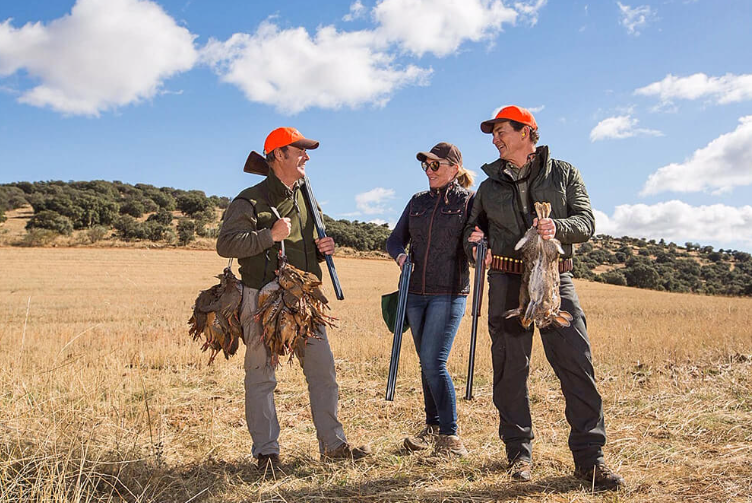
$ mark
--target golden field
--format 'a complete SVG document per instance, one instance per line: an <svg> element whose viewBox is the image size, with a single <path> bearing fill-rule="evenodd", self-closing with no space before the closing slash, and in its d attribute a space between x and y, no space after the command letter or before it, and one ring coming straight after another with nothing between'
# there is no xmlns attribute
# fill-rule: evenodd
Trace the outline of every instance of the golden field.
<svg viewBox="0 0 752 503"><path fill-rule="evenodd" d="M331 464L320 463L303 374L296 362L278 369L277 407L280 418L284 473L265 477L256 471L244 418L242 353L207 367L208 356L187 334L187 321L197 292L213 284L227 261L210 251L72 248L0 248L0 501L166 501L170 502L269 501L622 501L626 502L751 501L752 489L752 300L664 293L583 282L576 284L587 316L599 387L604 399L608 436L606 460L628 480L626 491L594 494L573 478L560 389L538 341L534 344L530 388L535 433L533 482L516 484L505 472L505 454L497 433L498 417L491 400L491 368L485 315L479 325L474 401L463 401L470 325L469 315L463 320L449 363L457 389L460 432L472 455L464 460L440 460L399 450L403 437L420 429L423 419L419 369L409 332L405 334L395 402L383 400L392 338L380 318L380 295L395 290L399 269L390 261L336 258L346 301L330 300L340 327L329 331L340 383L340 416L351 443L370 442L375 454L364 462Z"/></svg>

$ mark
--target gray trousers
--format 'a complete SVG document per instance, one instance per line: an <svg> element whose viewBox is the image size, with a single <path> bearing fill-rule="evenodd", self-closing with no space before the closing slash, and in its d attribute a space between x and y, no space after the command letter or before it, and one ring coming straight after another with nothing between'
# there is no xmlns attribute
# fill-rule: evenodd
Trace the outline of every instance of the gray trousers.
<svg viewBox="0 0 752 503"><path fill-rule="evenodd" d="M571 273L561 274L561 309L570 313L574 318L569 328L550 327L540 331L545 354L560 382L565 401L565 416L570 426L569 445L576 466L586 469L603 460L602 447L606 441L602 401L596 387L585 317L574 288ZM499 433L506 446L508 459L531 460L533 434L527 383L532 345L533 328L524 329L517 318L507 319L502 315L505 311L518 307L521 275L492 272L488 274L489 288L489 331L492 340L493 398L500 415Z"/></svg>
<svg viewBox="0 0 752 503"><path fill-rule="evenodd" d="M243 286L243 296L240 319L246 343L246 350L244 362L245 374L245 409L247 425L253 441L252 454L256 458L261 454L279 454L279 446L278 439L280 431L273 394L277 384L274 368L270 365L270 354L262 339L262 328L260 323L253 320L253 315L257 308L258 290ZM318 334L321 339L309 338L306 345L303 370L308 386L309 398L314 425L316 429L320 452L332 451L347 441L341 424L337 419L338 401L338 390L333 357L324 327Z"/></svg>

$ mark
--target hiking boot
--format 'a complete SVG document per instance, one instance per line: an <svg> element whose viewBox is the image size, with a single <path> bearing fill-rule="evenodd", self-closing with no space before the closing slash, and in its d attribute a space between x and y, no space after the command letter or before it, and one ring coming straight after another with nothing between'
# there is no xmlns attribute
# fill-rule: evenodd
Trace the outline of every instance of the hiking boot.
<svg viewBox="0 0 752 503"><path fill-rule="evenodd" d="M431 447L436 440L439 430L438 425L426 425L417 435L405 437L403 444L408 451L418 451L425 450Z"/></svg>
<svg viewBox="0 0 752 503"><path fill-rule="evenodd" d="M278 454L273 453L271 454L262 454L258 455L257 462L258 469L263 472L270 472L274 473L280 470L281 462Z"/></svg>
<svg viewBox="0 0 752 503"><path fill-rule="evenodd" d="M611 470L605 463L598 463L594 466L587 468L576 467L574 473L575 477L585 481L592 487L597 490L614 490L624 486L625 482L624 478Z"/></svg>
<svg viewBox="0 0 752 503"><path fill-rule="evenodd" d="M447 457L464 457L468 455L468 452L459 436L455 435L441 435L441 434L436 437L434 450L433 454L436 456Z"/></svg>
<svg viewBox="0 0 752 503"><path fill-rule="evenodd" d="M349 443L345 442L336 448L330 451L327 449L321 456L321 461L352 460L357 460L369 456L371 453L371 446L365 445L358 447L352 447Z"/></svg>
<svg viewBox="0 0 752 503"><path fill-rule="evenodd" d="M531 475L532 465L530 461L523 459L516 459L512 462L511 462L508 468L508 472L514 480L526 482L531 480Z"/></svg>

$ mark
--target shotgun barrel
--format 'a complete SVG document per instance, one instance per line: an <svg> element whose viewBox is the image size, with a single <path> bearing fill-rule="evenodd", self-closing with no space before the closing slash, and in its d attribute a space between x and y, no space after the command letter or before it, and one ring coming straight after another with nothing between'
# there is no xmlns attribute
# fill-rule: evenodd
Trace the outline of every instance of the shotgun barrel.
<svg viewBox="0 0 752 503"><path fill-rule="evenodd" d="M403 266L399 281L398 305L393 338L393 342L389 370L386 394L385 399L388 401L393 401L395 392L396 383L405 317L407 301L412 265L408 254Z"/></svg>
<svg viewBox="0 0 752 503"><path fill-rule="evenodd" d="M304 198L309 208L310 213L313 217L317 232L320 238L326 237L326 234L323 220L318 208L318 204L312 190L309 179L305 175L304 180L305 189L303 193ZM337 300L343 300L344 296L332 257L329 255L325 255L325 259L335 293Z"/></svg>
<svg viewBox="0 0 752 503"><path fill-rule="evenodd" d="M472 400L472 394L474 371L474 364L476 347L478 319L480 315L485 277L485 259L487 251L487 241L484 237L476 246L475 269L475 273L472 308L472 320L470 345L465 398L467 400Z"/></svg>

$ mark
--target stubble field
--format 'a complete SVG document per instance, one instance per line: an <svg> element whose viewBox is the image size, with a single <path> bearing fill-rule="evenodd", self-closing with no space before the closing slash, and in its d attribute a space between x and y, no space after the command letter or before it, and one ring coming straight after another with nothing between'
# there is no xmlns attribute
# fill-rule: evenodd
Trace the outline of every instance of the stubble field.
<svg viewBox="0 0 752 503"><path fill-rule="evenodd" d="M380 295L395 290L399 270L392 262L339 258L336 262L346 301L330 300L340 327L329 332L340 384L340 418L351 443L370 443L375 454L364 462L330 464L320 463L304 378L297 363L280 367L275 398L282 428L283 474L262 476L250 456L251 441L244 420L242 354L206 366L208 356L187 335L187 319L198 291L214 284L226 261L209 251L122 249L0 249L0 501L446 501L751 501L752 477L752 299L670 294L577 281L577 288L587 316L599 388L603 396L608 437L606 460L627 479L627 490L596 495L573 478L560 389L537 338L533 350L530 391L535 432L533 482L516 484L505 472L505 453L497 434L498 417L491 399L490 346L484 314L478 339L474 401L458 400L459 430L471 454L464 460L443 460L400 451L403 437L420 429L423 419L419 371L409 332L405 334L395 402L383 401L392 339L380 318ZM449 361L458 396L464 395L470 320L466 314Z"/></svg>

